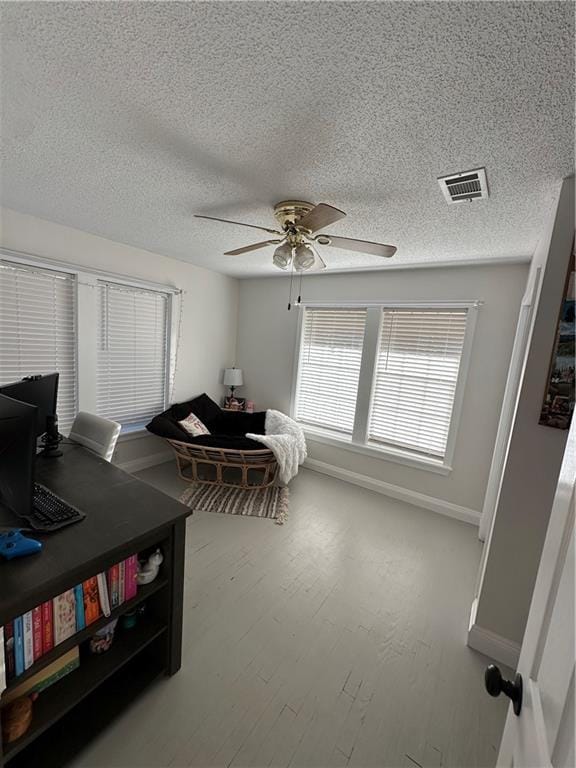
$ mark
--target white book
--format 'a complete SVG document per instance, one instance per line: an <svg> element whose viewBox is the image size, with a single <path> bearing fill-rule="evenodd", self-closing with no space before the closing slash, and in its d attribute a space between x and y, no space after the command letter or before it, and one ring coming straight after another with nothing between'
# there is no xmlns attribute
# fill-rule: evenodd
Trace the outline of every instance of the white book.
<svg viewBox="0 0 576 768"><path fill-rule="evenodd" d="M71 637L76 633L76 601L74 589L70 589L54 598L53 599L53 610L54 644L57 645L62 642Z"/></svg>
<svg viewBox="0 0 576 768"><path fill-rule="evenodd" d="M106 617L110 616L111 612L110 604L107 581L106 574L104 573L99 573L97 577L99 596L102 612Z"/></svg>
<svg viewBox="0 0 576 768"><path fill-rule="evenodd" d="M23 629L24 651L24 668L27 669L34 663L33 640L33 631L32 612L30 611L23 614Z"/></svg>

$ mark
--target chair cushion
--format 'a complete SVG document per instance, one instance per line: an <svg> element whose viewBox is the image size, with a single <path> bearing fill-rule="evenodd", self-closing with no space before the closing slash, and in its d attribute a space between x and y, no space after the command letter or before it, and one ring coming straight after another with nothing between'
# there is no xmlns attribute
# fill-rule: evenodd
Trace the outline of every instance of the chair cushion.
<svg viewBox="0 0 576 768"><path fill-rule="evenodd" d="M226 435L217 435L212 434L208 435L202 435L195 437L188 437L187 443L201 445L207 447L211 447L241 450L266 450L266 446L254 440L244 436Z"/></svg>
<svg viewBox="0 0 576 768"><path fill-rule="evenodd" d="M188 441L191 437L179 424L177 421L166 415L167 412L156 416L146 425L146 429L152 433L162 438L183 441Z"/></svg>
<svg viewBox="0 0 576 768"><path fill-rule="evenodd" d="M235 435L245 435L246 433L265 434L265 411L254 413L221 411L219 416L212 426L212 434Z"/></svg>
<svg viewBox="0 0 576 768"><path fill-rule="evenodd" d="M243 412L224 412L208 395L204 394L189 401L173 405L164 412L154 417L146 427L150 432L164 438L214 447L228 448L240 450L260 450L266 448L262 444L245 437L245 433L264 434L265 411L251 414ZM211 434L192 437L180 423L192 413L200 419Z"/></svg>
<svg viewBox="0 0 576 768"><path fill-rule="evenodd" d="M221 410L217 403L216 403L205 393L189 401L182 403L173 405L164 413L175 420L180 421L184 419L191 413L195 414L211 432L215 431L211 427L211 422L219 417Z"/></svg>

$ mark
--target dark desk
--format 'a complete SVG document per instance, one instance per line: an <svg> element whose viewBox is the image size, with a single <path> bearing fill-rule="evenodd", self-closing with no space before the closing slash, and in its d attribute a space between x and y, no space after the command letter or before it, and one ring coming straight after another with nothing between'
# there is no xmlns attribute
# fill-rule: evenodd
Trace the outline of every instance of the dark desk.
<svg viewBox="0 0 576 768"><path fill-rule="evenodd" d="M180 668L181 652L185 533L185 521L191 510L171 498L127 474L79 446L66 445L61 458L36 460L36 479L87 514L85 520L51 534L28 534L42 540L44 547L40 554L10 561L0 560L0 626L131 555L150 547L161 546L165 558L160 575L151 585L139 588L137 597L116 609L112 616L120 615L140 603L146 602L145 620L136 633L118 637L110 650L102 656L82 657L80 668L44 692L35 703L32 727L22 738L0 750L0 765L63 765L103 722L102 712L94 716L96 709L114 713L124 692L128 705L147 678L173 674ZM92 634L111 619L102 619L53 649L11 684L16 685ZM86 711L91 712L86 729ZM84 725L83 734L79 733L79 723Z"/></svg>

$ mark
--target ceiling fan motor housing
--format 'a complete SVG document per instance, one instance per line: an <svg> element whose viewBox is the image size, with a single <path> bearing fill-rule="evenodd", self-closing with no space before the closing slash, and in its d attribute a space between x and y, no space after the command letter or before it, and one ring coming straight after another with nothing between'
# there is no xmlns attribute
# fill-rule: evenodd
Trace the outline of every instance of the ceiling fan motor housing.
<svg viewBox="0 0 576 768"><path fill-rule="evenodd" d="M311 211L316 205L305 201L290 200L286 200L275 205L274 210L274 215L281 228L285 229L291 225L297 224L298 220Z"/></svg>

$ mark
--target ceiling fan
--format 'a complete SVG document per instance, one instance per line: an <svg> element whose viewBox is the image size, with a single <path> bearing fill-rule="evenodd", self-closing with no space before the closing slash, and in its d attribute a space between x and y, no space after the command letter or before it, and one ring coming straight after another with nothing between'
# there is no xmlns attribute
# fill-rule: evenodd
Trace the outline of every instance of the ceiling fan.
<svg viewBox="0 0 576 768"><path fill-rule="evenodd" d="M236 256L271 245L276 245L272 261L276 267L285 270L292 267L299 272L323 270L327 266L314 245L330 246L367 254L384 257L392 257L397 250L395 246L321 233L314 233L347 216L343 211L324 203L316 205L308 202L295 200L287 200L275 204L273 213L280 227L280 230L204 215L196 214L195 217L254 228L277 237L226 252L224 255Z"/></svg>

